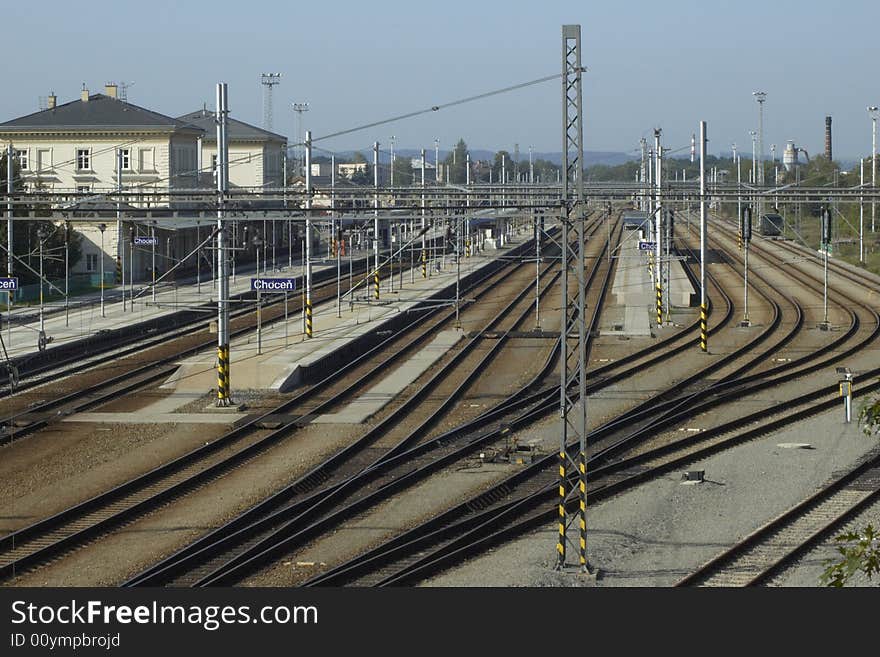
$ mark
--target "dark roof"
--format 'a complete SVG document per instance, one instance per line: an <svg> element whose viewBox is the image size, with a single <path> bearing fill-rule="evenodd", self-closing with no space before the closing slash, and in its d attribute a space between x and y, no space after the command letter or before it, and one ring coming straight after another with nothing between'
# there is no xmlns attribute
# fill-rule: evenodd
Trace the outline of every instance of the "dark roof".
<svg viewBox="0 0 880 657"><path fill-rule="evenodd" d="M227 121L227 132L229 140L256 141L274 141L287 142L287 137L279 134L270 132L257 127L229 117ZM216 133L215 112L204 109L180 116L179 120L198 126L206 131L205 141L216 141Z"/></svg>
<svg viewBox="0 0 880 657"><path fill-rule="evenodd" d="M77 100L8 121L0 125L0 131L8 132L23 129L51 130L61 128L67 130L84 129L97 129L143 128L157 130L171 130L186 129L199 131L198 127L177 119L101 94L92 94L87 102Z"/></svg>

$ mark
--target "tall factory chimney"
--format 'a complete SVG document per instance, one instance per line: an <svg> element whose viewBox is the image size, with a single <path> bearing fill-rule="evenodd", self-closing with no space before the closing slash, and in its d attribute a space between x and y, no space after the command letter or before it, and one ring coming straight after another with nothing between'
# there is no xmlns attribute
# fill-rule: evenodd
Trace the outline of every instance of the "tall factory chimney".
<svg viewBox="0 0 880 657"><path fill-rule="evenodd" d="M828 160L832 161L832 116L825 116L825 155Z"/></svg>

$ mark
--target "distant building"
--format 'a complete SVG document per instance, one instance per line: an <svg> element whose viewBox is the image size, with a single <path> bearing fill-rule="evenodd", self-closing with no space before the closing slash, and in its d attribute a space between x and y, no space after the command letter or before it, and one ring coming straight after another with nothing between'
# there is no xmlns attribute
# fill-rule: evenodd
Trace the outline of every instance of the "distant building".
<svg viewBox="0 0 880 657"><path fill-rule="evenodd" d="M19 162L25 189L41 189L59 194L57 205L87 220L77 222L74 227L83 237L83 257L70 272L92 275L96 284L102 258L107 282L119 279L118 261L126 236L116 230L115 212L92 211L102 203L94 197L116 190L120 179L125 191L132 194L124 205L125 213L147 207L176 205L162 193L197 187L198 145L204 132L200 127L118 99L117 84L107 84L103 94L91 94L84 87L79 99L59 105L54 93L47 98L47 109L0 123L0 145L4 150L11 142ZM170 266L164 261L183 251L183 241L190 236L178 224L174 230L162 235L164 259L158 259L163 271ZM147 277L143 254L136 253L135 279ZM119 150L121 154L121 173L117 165Z"/></svg>
<svg viewBox="0 0 880 657"><path fill-rule="evenodd" d="M367 164L365 161L360 163L337 163L337 171L339 175L346 178L350 178L355 174L359 172L366 172Z"/></svg>
<svg viewBox="0 0 880 657"><path fill-rule="evenodd" d="M227 133L229 156L229 182L231 187L244 188L251 188L256 191L260 188L278 188L283 186L283 160L287 147L287 138L229 117L227 121ZM204 109L181 116L178 120L194 125L204 130L204 134L200 140L200 163L198 168L202 173L200 180L200 187L212 187L216 185L213 173L216 169L217 148L215 112Z"/></svg>
<svg viewBox="0 0 880 657"><path fill-rule="evenodd" d="M122 151L122 185L148 192L159 192L196 186L198 140L204 134L201 128L118 99L116 85L107 84L104 94L91 94L83 88L80 99L59 105L54 95L49 96L47 109L0 124L0 145L13 144L21 166L21 174L27 187L59 192L93 194L115 190L117 186L117 149ZM138 198L130 200L138 206Z"/></svg>

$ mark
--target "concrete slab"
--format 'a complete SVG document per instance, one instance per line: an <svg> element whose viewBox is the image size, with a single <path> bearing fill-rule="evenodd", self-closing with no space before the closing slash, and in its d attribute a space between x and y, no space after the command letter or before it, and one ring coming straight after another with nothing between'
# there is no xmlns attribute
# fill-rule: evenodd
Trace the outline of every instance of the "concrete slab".
<svg viewBox="0 0 880 657"><path fill-rule="evenodd" d="M63 422L137 424L185 423L194 424L232 424L248 416L243 413L146 413L142 410L135 413L102 413L98 412L80 413L63 420Z"/></svg>
<svg viewBox="0 0 880 657"><path fill-rule="evenodd" d="M360 424L380 410L425 372L457 343L464 336L460 330L441 331L432 342L411 357L399 367L366 392L337 413L321 415L314 419L312 423Z"/></svg>

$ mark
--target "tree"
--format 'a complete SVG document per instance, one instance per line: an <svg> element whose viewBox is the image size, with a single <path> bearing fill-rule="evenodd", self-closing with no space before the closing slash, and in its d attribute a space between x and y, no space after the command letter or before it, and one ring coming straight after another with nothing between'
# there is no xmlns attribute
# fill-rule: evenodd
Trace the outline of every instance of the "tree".
<svg viewBox="0 0 880 657"><path fill-rule="evenodd" d="M467 181L467 156L468 150L466 142L460 138L451 152L447 156L444 161L449 173L449 178L448 182L455 184L465 184Z"/></svg>
<svg viewBox="0 0 880 657"><path fill-rule="evenodd" d="M839 535L834 539L840 544L836 549L842 558L838 561L830 560L826 562L826 568L820 577L820 581L823 585L831 587L843 587L856 572L863 572L869 579L880 572L880 532L869 523L864 529ZM864 406L859 413L859 423L867 436L874 437L880 435L880 398L876 398L871 403Z"/></svg>
<svg viewBox="0 0 880 657"><path fill-rule="evenodd" d="M395 186L405 186L413 184L414 173L411 158L399 156L395 157L393 166L394 170Z"/></svg>
<svg viewBox="0 0 880 657"><path fill-rule="evenodd" d="M512 180L513 174L513 161L509 152L505 150L497 151L494 157L494 161L492 167L492 179L493 183L501 183L503 174ZM502 174L502 159L504 164Z"/></svg>
<svg viewBox="0 0 880 657"><path fill-rule="evenodd" d="M352 161L357 164L364 164L364 168L352 174L350 178L351 182L357 185L368 185L373 184L373 179L372 168L363 154L359 151L358 151L353 154Z"/></svg>

